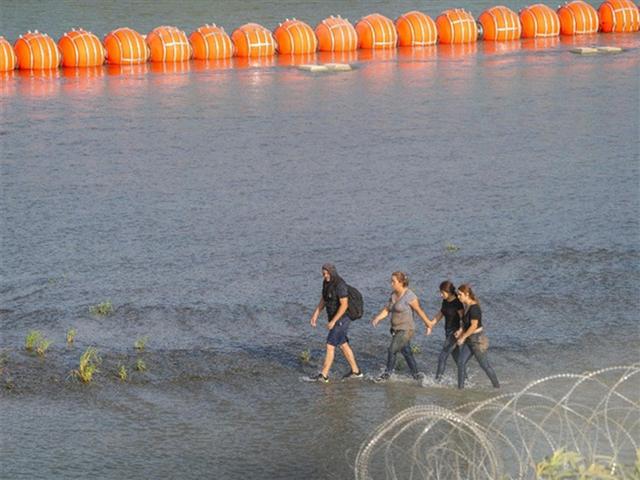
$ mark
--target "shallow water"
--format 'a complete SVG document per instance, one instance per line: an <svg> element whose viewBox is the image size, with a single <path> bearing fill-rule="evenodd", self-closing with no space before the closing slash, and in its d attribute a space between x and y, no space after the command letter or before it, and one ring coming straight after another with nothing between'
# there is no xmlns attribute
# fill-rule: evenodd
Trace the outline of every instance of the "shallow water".
<svg viewBox="0 0 640 480"><path fill-rule="evenodd" d="M484 374L472 363L470 388L461 393L453 387L454 364L444 385L417 384L402 376L381 386L368 380L315 385L301 379L315 372L322 357L325 329L312 330L307 322L320 294L320 264L330 260L365 295L365 318L351 327L352 345L364 370L372 377L383 367L388 328L373 329L366 322L386 300L390 271L406 270L429 315L437 308L437 286L443 278L472 282L481 299L491 342L491 358L505 391L513 391L543 375L599 368L638 361L638 247L640 90L637 34L424 49L356 55L353 72L317 76L296 70L279 59L261 64L191 65L164 74L149 66L125 70L58 71L52 78L14 74L0 79L1 214L0 346L3 356L1 456L6 478L202 478L350 478L358 446L377 425L405 407L426 403L451 406L494 395ZM434 2L285 2L206 3L137 2L125 13L108 2L85 8L78 2L57 2L53 13L32 16L37 2L2 2L0 33L11 39L33 27L56 36L76 24L102 34L125 23L142 31L170 22L190 31L208 16L229 30L250 20L272 27L288 15L314 23L334 12L353 19L376 10L391 17L418 7L435 16L443 7ZM85 346L97 345L104 362L94 385L82 386L69 376ZM431 379L442 336L440 328L431 337L417 336L419 365ZM24 336L33 328L55 341L44 360L22 352ZM569 53L571 45L623 45L623 54L582 57ZM89 315L88 308L110 298L116 310L108 318ZM120 363L130 368L131 382L121 384L114 375ZM78 331L75 347L65 347L64 334L73 325ZM133 352L135 338L149 336L145 353ZM478 15L488 2L467 2L463 5ZM147 373L131 371L137 357L145 358ZM297 356L309 348L312 364L301 366ZM348 368L341 357L334 368L335 378Z"/></svg>

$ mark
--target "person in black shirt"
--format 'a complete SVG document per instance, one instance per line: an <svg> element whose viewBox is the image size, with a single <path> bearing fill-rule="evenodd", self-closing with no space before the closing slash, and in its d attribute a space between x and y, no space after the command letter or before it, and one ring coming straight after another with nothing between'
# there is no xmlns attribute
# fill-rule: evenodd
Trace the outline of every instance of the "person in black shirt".
<svg viewBox="0 0 640 480"><path fill-rule="evenodd" d="M445 339L438 361L437 371L435 377L436 381L440 381L446 368L446 362L450 354L457 363L459 354L459 347L454 333L460 329L460 320L463 314L464 306L457 297L455 293L455 286L449 281L445 281L440 284L439 289L442 300L441 308L434 317L434 327L443 317L445 320Z"/></svg>
<svg viewBox="0 0 640 480"><path fill-rule="evenodd" d="M311 317L310 323L312 327L316 327L318 318L322 310L326 307L328 322L327 327L329 331L326 343L326 354L321 373L316 374L315 380L328 383L328 377L335 355L335 348L339 346L351 369L343 378L363 378L363 374L358 367L354 354L349 344L349 340L347 336L348 330L351 320L346 314L348 307L348 293L347 284L338 274L334 264L328 263L322 266L323 284L321 298Z"/></svg>
<svg viewBox="0 0 640 480"><path fill-rule="evenodd" d="M489 362L487 354L488 344L488 339L483 333L482 315L479 303L474 293L469 285L463 283L458 289L458 297L464 305L465 309L461 322L461 327L455 334L460 351L458 358L458 388L463 389L466 369L466 364L472 355L474 355L481 367L490 379L494 388L499 388L499 383L495 372Z"/></svg>

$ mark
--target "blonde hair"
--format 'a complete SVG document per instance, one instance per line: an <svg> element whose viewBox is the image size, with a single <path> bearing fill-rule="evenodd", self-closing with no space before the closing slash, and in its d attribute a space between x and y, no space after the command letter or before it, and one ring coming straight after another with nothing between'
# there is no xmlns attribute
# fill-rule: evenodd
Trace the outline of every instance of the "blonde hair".
<svg viewBox="0 0 640 480"><path fill-rule="evenodd" d="M392 273L392 277L394 277L406 288L409 284L409 278L407 274L401 271L397 271Z"/></svg>

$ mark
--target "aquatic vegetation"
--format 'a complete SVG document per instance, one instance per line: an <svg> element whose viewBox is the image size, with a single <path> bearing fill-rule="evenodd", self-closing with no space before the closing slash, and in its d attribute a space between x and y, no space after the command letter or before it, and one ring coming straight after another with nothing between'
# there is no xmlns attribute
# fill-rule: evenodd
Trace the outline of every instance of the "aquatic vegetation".
<svg viewBox="0 0 640 480"><path fill-rule="evenodd" d="M36 350L37 355L42 356L46 355L45 354L52 342L50 340L43 338L41 338L37 343L35 347L35 352Z"/></svg>
<svg viewBox="0 0 640 480"><path fill-rule="evenodd" d="M460 249L461 248L451 243L447 243L445 246L446 251L450 253L458 252Z"/></svg>
<svg viewBox="0 0 640 480"><path fill-rule="evenodd" d="M68 345L72 345L73 344L77 333L75 328L71 328L67 331L66 336L66 341Z"/></svg>
<svg viewBox="0 0 640 480"><path fill-rule="evenodd" d="M147 367L145 363L142 359L138 359L136 362L135 369L140 372L143 372L147 370Z"/></svg>
<svg viewBox="0 0 640 480"><path fill-rule="evenodd" d="M43 337L41 332L36 330L32 330L28 332L25 341L25 349L30 352L34 350L37 344L42 341Z"/></svg>
<svg viewBox="0 0 640 480"><path fill-rule="evenodd" d="M44 356L47 350L52 342L44 337L40 331L36 330L28 331L25 341L25 349L30 352L34 351L40 356Z"/></svg>
<svg viewBox="0 0 640 480"><path fill-rule="evenodd" d="M106 301L90 307L89 311L92 315L107 316L113 313L113 306L110 300Z"/></svg>
<svg viewBox="0 0 640 480"><path fill-rule="evenodd" d="M9 391L11 391L15 388L15 384L14 380L10 377L7 377L4 382L4 388Z"/></svg>
<svg viewBox="0 0 640 480"><path fill-rule="evenodd" d="M125 366L121 364L118 369L118 376L120 380L124 382L127 381L128 377L128 373Z"/></svg>
<svg viewBox="0 0 640 480"><path fill-rule="evenodd" d="M84 383L88 383L92 381L94 375L98 370L98 366L101 361L96 348L90 346L82 355L80 358L78 370L74 370L72 373Z"/></svg>
<svg viewBox="0 0 640 480"><path fill-rule="evenodd" d="M304 365L306 365L310 363L311 359L311 355L310 351L308 349L301 351L298 358L300 362Z"/></svg>
<svg viewBox="0 0 640 480"><path fill-rule="evenodd" d="M627 468L623 466L616 466L615 463L611 463L611 459L601 459L597 462L588 464L583 456L576 452L566 450L561 448L545 459L536 465L536 477L540 480L588 479L611 480L630 478L635 478L627 475ZM638 458L637 462L640 462L640 450L638 450Z"/></svg>
<svg viewBox="0 0 640 480"><path fill-rule="evenodd" d="M134 343L134 348L139 351L144 351L146 344L149 338L145 336L136 340Z"/></svg>
<svg viewBox="0 0 640 480"><path fill-rule="evenodd" d="M412 345L411 347L411 351L414 355L417 354L421 353L421 350L419 346L417 345Z"/></svg>
<svg viewBox="0 0 640 480"><path fill-rule="evenodd" d="M518 392L504 394L458 406L451 409L429 404L411 407L399 413L374 430L361 446L356 459L355 480L364 480L409 478L436 479L449 478L480 479L593 480L615 480L640 479L640 399L637 388L640 377L640 364L628 366L612 367L580 374L563 373L534 381Z"/></svg>

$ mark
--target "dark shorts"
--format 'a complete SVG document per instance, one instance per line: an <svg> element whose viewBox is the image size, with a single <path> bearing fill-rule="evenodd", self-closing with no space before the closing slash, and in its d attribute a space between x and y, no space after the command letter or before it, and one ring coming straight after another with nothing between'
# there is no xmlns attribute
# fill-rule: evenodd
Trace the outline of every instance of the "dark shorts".
<svg viewBox="0 0 640 480"><path fill-rule="evenodd" d="M338 321L335 325L334 328L330 330L328 334L326 343L335 347L339 346L349 341L347 335L348 329L350 325L351 320L345 316Z"/></svg>

